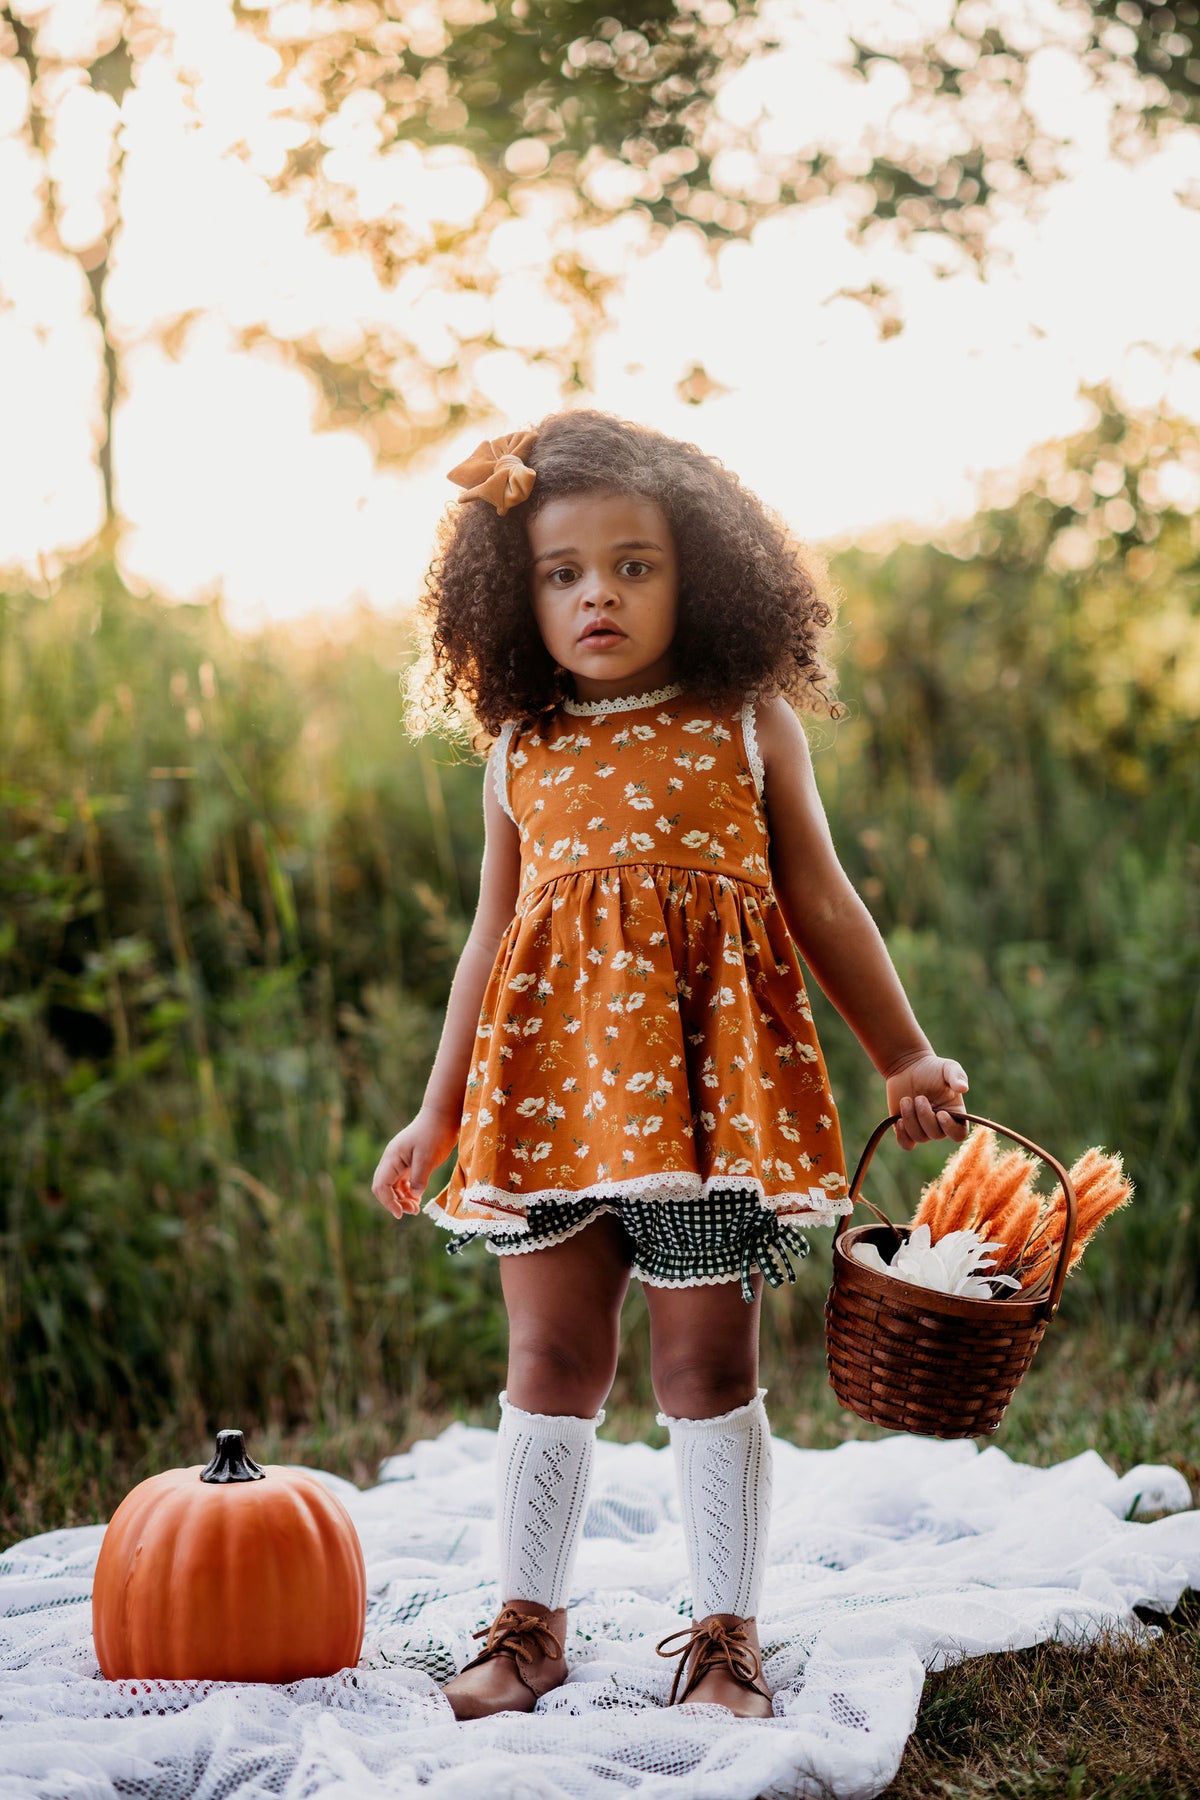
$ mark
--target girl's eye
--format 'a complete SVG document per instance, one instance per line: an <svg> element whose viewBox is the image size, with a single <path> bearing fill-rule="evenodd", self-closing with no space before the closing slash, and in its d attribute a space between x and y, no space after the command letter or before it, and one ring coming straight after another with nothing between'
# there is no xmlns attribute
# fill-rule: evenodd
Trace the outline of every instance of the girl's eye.
<svg viewBox="0 0 1200 1800"><path fill-rule="evenodd" d="M570 565L563 565L549 571L546 578L550 585L565 587L578 579L578 571ZM619 566L622 574L632 579L639 579L650 572L650 564L640 559L628 559Z"/></svg>

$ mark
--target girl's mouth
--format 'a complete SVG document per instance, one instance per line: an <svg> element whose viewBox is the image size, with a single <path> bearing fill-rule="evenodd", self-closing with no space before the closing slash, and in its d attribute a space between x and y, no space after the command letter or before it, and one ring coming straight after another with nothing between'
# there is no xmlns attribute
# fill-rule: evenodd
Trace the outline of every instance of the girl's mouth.
<svg viewBox="0 0 1200 1800"><path fill-rule="evenodd" d="M624 641L625 634L612 627L606 627L590 630L581 637L581 644L600 644Z"/></svg>

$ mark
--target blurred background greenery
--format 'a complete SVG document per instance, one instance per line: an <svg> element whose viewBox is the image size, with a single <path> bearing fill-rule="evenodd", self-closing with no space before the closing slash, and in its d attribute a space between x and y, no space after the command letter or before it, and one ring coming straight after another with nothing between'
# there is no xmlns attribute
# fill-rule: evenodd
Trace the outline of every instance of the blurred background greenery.
<svg viewBox="0 0 1200 1800"><path fill-rule="evenodd" d="M197 588L219 585L178 439L137 424L138 385L185 358L213 320L255 367L301 371L317 427L355 433L373 467L409 473L456 432L493 427L498 354L522 395L587 396L615 300L646 247L670 241L753 253L757 229L828 203L876 271L831 257L833 293L810 284L802 331L833 301L904 343L903 258L947 276L1002 274L1013 229L1102 149L1131 169L1161 150L1179 209L1194 205L1200 12L1119 0L1043 10L1041 41L1022 9L964 0L939 8L833 8L848 89L798 115L790 87L815 9L737 0L643 0L619 18L589 0L373 0L322 9L279 0L198 9L14 0L0 5L0 134L18 204L0 230L2 323L27 330L23 370L74 309L69 414L77 436L47 424L53 491L0 521L24 571L0 582L0 1516L16 1533L107 1511L130 1478L199 1450L209 1428L236 1422L327 1462L369 1480L372 1458L454 1413L491 1418L505 1351L495 1263L478 1245L453 1262L428 1221L395 1222L368 1189L381 1146L418 1105L475 897L482 832L480 762L451 741L405 739L399 683L412 650L403 618L374 612L238 635L221 600L169 605L137 571L139 466L183 494ZM833 557L843 603L835 650L847 717L810 725L820 783L844 865L875 913L927 1033L970 1071L970 1105L1072 1160L1093 1142L1123 1153L1137 1193L1070 1280L1057 1340L1082 1382L1024 1389L1011 1413L1022 1450L1060 1456L1093 1440L1128 1460L1169 1449L1200 1458L1185 1359L1195 1354L1200 1018L1200 456L1163 375L1146 410L1097 385L1081 435L1037 449L979 514L932 537ZM251 299L160 252L157 234L198 141L301 214L310 238L353 268L351 323L265 287ZM767 1295L764 1358L783 1428L817 1442L859 1428L819 1396L828 1234L818 1234L795 1289ZM813 1001L852 1160L882 1113L883 1083L813 983ZM610 1429L653 1433L642 1308L635 1294ZM871 1169L872 1197L904 1216L946 1153L884 1145ZM1195 376L1185 306L1111 335ZM46 522L83 440L95 491L95 532ZM693 410L729 390L699 362L669 373L673 404ZM732 76L775 69L776 110L721 106ZM535 290L569 322L553 341L519 333ZM226 268L269 266L277 251L226 233ZM1142 1427L1152 1385L1163 1401L1160 1439ZM805 419L810 470L830 421ZM10 417L3 446L15 479L23 451ZM156 142L163 213L146 212ZM876 96L867 134L845 96Z"/></svg>
<svg viewBox="0 0 1200 1800"><path fill-rule="evenodd" d="M234 638L214 605L172 607L131 595L99 555L42 592L12 587L0 597L0 1165L5 1222L0 1267L0 1422L15 1481L42 1444L257 1419L280 1431L385 1412L395 1422L487 1402L501 1384L505 1337L494 1262L478 1247L452 1262L428 1221L396 1222L369 1193L379 1148L418 1105L476 892L482 829L480 763L442 740L405 740L398 682L408 648L401 626L366 613L332 640L290 631ZM1092 1142L1122 1152L1138 1192L1068 1284L1065 1318L1176 1339L1196 1298L1200 1015L1200 529L1195 519L1134 504L1148 467L1172 450L1170 422L1124 419L1097 393L1095 429L1026 472L1020 499L961 526L957 541L838 556L842 723L809 722L818 775L844 865L872 907L931 1041L969 1069L972 1106L1072 1160ZM819 1232L797 1289L768 1297L765 1365L777 1378L819 1348L829 1237ZM882 1113L883 1084L813 983L814 1001L851 1158ZM885 1142L870 1176L874 1198L904 1216L946 1147L905 1155ZM1046 547L1071 515L1110 532L1086 573L1048 573ZM618 1403L648 1405L648 1363L637 1300L630 1305ZM1130 502L1122 515L1080 512L1078 482L1118 464Z"/></svg>

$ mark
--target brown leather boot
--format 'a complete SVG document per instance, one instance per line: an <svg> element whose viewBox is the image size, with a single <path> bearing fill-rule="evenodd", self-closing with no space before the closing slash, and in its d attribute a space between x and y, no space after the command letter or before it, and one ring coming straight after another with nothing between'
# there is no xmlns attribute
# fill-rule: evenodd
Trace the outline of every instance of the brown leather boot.
<svg viewBox="0 0 1200 1800"><path fill-rule="evenodd" d="M691 1702L723 1705L740 1718L765 1718L773 1716L771 1697L763 1678L761 1651L755 1621L730 1614L715 1614L663 1639L657 1647L658 1655L680 1658L667 1704ZM681 1637L687 1641L677 1649L666 1648Z"/></svg>
<svg viewBox="0 0 1200 1800"><path fill-rule="evenodd" d="M537 1699L562 1683L568 1673L562 1643L567 1617L566 1608L552 1610L536 1602L520 1600L505 1602L491 1625L473 1636L486 1639L484 1649L442 1688L458 1721L471 1720L504 1711L532 1711Z"/></svg>

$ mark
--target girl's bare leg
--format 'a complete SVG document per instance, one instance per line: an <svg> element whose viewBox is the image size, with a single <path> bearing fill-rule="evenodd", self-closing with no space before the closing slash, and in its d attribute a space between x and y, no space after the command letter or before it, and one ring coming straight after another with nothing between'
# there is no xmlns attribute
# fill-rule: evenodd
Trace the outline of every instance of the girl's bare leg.
<svg viewBox="0 0 1200 1800"><path fill-rule="evenodd" d="M652 1372L656 1395L669 1426L678 1471L695 1611L694 1626L732 1631L731 1654L754 1679L754 1687L736 1679L728 1663L710 1668L689 1692L688 1701L719 1703L746 1717L766 1717L772 1711L765 1689L755 1614L763 1576L770 1502L770 1435L758 1390L758 1342L762 1278L754 1277L754 1304L744 1302L738 1280L693 1288L646 1287L651 1333Z"/></svg>
<svg viewBox="0 0 1200 1800"><path fill-rule="evenodd" d="M621 1307L629 1284L633 1245L617 1217L604 1213L576 1235L549 1249L501 1257L501 1282L509 1321L508 1400L527 1412L591 1417L599 1411L611 1388L617 1364Z"/></svg>
<svg viewBox="0 0 1200 1800"><path fill-rule="evenodd" d="M458 1719L478 1718L503 1710L531 1710L537 1697L565 1679L566 1661L555 1649L565 1633L567 1588L585 1510L596 1419L616 1372L621 1304L628 1286L632 1245L614 1216L603 1215L559 1246L501 1257L501 1276L510 1329L508 1377L498 1444L498 1522L503 1604L485 1648L485 1660L467 1668L443 1688Z"/></svg>

